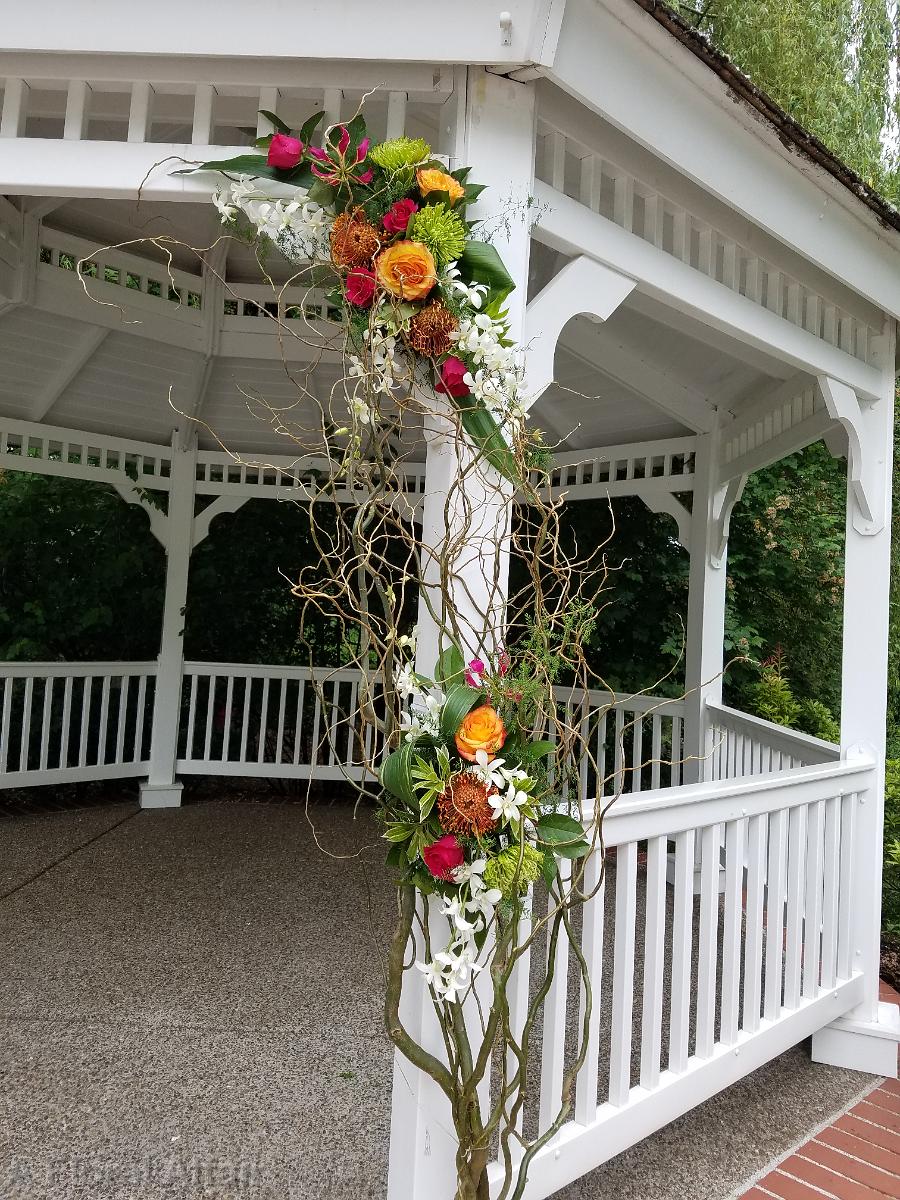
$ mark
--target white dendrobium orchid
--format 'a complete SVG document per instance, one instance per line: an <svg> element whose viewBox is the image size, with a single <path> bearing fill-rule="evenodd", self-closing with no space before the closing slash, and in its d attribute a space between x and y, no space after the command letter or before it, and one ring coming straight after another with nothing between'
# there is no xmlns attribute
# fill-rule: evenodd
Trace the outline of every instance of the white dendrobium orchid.
<svg viewBox="0 0 900 1200"><path fill-rule="evenodd" d="M515 784L511 782L506 792L489 797L489 802L492 807L492 815L495 820L501 820L505 822L518 822L521 818L521 808L528 803L529 798L526 793L516 788Z"/></svg>
<svg viewBox="0 0 900 1200"><path fill-rule="evenodd" d="M477 893L473 893L472 899L466 902L464 907L467 912L472 913L483 919L486 925L493 917L495 908L502 897L502 892L496 888L485 888Z"/></svg>
<svg viewBox="0 0 900 1200"><path fill-rule="evenodd" d="M440 968L433 963L425 963L416 961L414 965L423 975L427 985L437 990L443 986L443 980Z"/></svg>
<svg viewBox="0 0 900 1200"><path fill-rule="evenodd" d="M479 859L468 864L464 863L453 871L453 881L459 884L470 883L470 889L474 895L485 886L482 877L487 864L486 859Z"/></svg>
<svg viewBox="0 0 900 1200"><path fill-rule="evenodd" d="M442 978L440 983L434 990L449 1002L455 1001L459 992L464 991L470 986L473 976L484 968L475 961L475 951L471 945L460 946L458 952L454 953L455 947L451 946L448 950L437 954L434 961L442 970Z"/></svg>
<svg viewBox="0 0 900 1200"><path fill-rule="evenodd" d="M416 684L412 668L408 664L403 666L395 672L394 680L397 691L403 696L413 696L418 690Z"/></svg>
<svg viewBox="0 0 900 1200"><path fill-rule="evenodd" d="M406 741L412 742L425 731L423 726L418 717L408 711L404 711L400 713L401 730Z"/></svg>
<svg viewBox="0 0 900 1200"><path fill-rule="evenodd" d="M457 931L465 936L467 941L470 934L476 930L476 924L466 919L465 912L468 906L458 897L444 898L440 912L450 920Z"/></svg>
<svg viewBox="0 0 900 1200"><path fill-rule="evenodd" d="M402 649L406 649L411 653L415 653L417 645L418 630L415 625L408 635L401 635L397 640L397 646Z"/></svg>
<svg viewBox="0 0 900 1200"><path fill-rule="evenodd" d="M485 284L468 284L460 278L460 272L455 261L447 265L445 273L445 279L450 287L460 295L465 298L472 307L477 310L481 309L485 295L489 289Z"/></svg>
<svg viewBox="0 0 900 1200"><path fill-rule="evenodd" d="M469 771L482 781L487 787L502 790L508 777L503 768L505 760L501 758L496 758L490 761L487 752L483 750L477 750L475 758L475 764Z"/></svg>

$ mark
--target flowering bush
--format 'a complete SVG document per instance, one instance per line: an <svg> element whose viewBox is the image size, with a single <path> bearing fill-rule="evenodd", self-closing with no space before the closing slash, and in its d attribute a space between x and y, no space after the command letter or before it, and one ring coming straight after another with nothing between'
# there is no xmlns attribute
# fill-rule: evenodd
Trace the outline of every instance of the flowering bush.
<svg viewBox="0 0 900 1200"><path fill-rule="evenodd" d="M326 276L328 302L342 313L357 378L376 383L376 392L399 399L410 383L432 384L458 408L462 424L480 452L507 477L516 481L523 473L509 447L526 438L521 401L523 378L521 358L510 339L503 303L515 285L492 244L475 236L478 223L467 220L467 210L484 188L468 181L469 168L448 171L422 139L399 138L372 144L363 116L326 128L320 147L311 143L323 114L314 115L296 135L273 113L265 113L278 132L257 142L257 153L200 165L199 169L226 172L229 182L216 193L215 203L226 225L242 224L257 237L271 241L292 263L312 265ZM357 391L349 397L351 439L377 423L377 415Z"/></svg>

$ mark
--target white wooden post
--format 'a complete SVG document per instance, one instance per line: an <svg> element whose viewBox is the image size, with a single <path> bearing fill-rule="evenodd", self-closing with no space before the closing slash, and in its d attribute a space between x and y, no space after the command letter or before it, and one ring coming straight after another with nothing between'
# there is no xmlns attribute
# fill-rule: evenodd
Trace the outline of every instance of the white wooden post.
<svg viewBox="0 0 900 1200"><path fill-rule="evenodd" d="M850 1015L813 1034L812 1057L816 1061L896 1078L900 1020L896 1006L879 1003L880 941L884 806L884 777L889 607L893 414L894 400L895 326L890 322L879 353L885 382L880 400L861 409L856 429L858 445L855 453L852 435L848 466L841 708L841 753L845 759L867 754L877 761L870 788L858 795L852 845L850 939L850 970L863 972L865 991L863 1002ZM868 486L868 496L860 503L860 480Z"/></svg>
<svg viewBox="0 0 900 1200"><path fill-rule="evenodd" d="M499 488L499 476L484 463L466 476L465 499L453 496L460 467L468 463L447 419L437 414L426 423L426 489L422 521L422 546L432 548L422 564L426 588L439 574L440 561L450 552L456 559L448 568L455 578L452 600L464 636L466 657L482 649L493 652L491 633L501 636L508 568L507 490ZM457 126L450 133L450 151L455 165L472 165L472 178L490 188L472 215L482 219L498 216L491 237L517 284L509 305L512 338L521 339L527 286L529 235L525 209L533 172L535 112L533 87L473 69L457 72ZM388 1200L444 1200L454 1189L456 1141L447 1101L436 1085L397 1052L393 1080ZM431 997L419 972L412 970L405 975L400 1014L410 1034L442 1058L444 1049ZM429 677L433 673L441 633L423 598L419 599L417 669ZM464 542L454 548L454 530L462 523L466 530ZM432 937L442 931L440 918L432 923ZM440 598L433 593L432 604L439 612ZM478 1017L472 1014L473 1030L478 1028Z"/></svg>
<svg viewBox="0 0 900 1200"><path fill-rule="evenodd" d="M183 630L193 532L196 471L196 441L192 434L188 443L182 434L174 435L166 534L167 562L161 640L154 696L149 773L147 781L140 786L140 803L143 808L179 806L182 786L175 777L184 655L183 648Z"/></svg>
<svg viewBox="0 0 900 1200"><path fill-rule="evenodd" d="M719 506L721 494L718 484L718 430L717 422L712 431L697 436L690 542L689 590L685 656L685 675L686 689L683 748L684 764L681 777L686 784L705 778L706 734L705 704L721 703L726 579L726 558L719 536Z"/></svg>

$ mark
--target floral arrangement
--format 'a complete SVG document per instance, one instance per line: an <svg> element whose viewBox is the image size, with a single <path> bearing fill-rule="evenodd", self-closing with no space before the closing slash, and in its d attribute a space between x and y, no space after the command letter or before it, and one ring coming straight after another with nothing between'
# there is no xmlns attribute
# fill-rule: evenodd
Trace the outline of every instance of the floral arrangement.
<svg viewBox="0 0 900 1200"><path fill-rule="evenodd" d="M372 393L401 398L405 385L429 385L458 409L467 437L502 474L515 480L522 476L511 448L525 436L522 403L523 372L520 355L510 339L504 304L515 285L494 246L477 236L477 223L468 220L468 209L484 189L469 180L469 167L450 171L421 138L402 137L372 144L363 115L325 129L320 147L311 143L323 114L315 114L296 135L273 113L262 113L278 132L257 141L257 153L200 165L198 169L224 172L230 180L213 199L224 222L272 242L290 262L311 265L331 307L340 311L347 334L350 377L358 385L347 390L351 424L346 431L358 441L362 429L377 422Z"/></svg>
<svg viewBox="0 0 900 1200"><path fill-rule="evenodd" d="M590 851L581 822L559 810L546 761L556 750L555 742L532 738L535 699L527 681L515 679L510 657L502 651L494 668L476 657L467 664L456 646L442 654L434 682L416 674L408 662L396 670L396 688L409 705L401 717L403 744L387 757L382 767L384 837L392 844L387 861L421 892L440 896L440 912L449 922L450 943L426 961L417 962L437 1000L453 1002L469 989L474 975L484 968L478 956L495 917L501 922L512 918L531 884L543 875L550 888L557 878L557 858L580 858ZM411 654L415 648L415 636L404 638L404 649Z"/></svg>

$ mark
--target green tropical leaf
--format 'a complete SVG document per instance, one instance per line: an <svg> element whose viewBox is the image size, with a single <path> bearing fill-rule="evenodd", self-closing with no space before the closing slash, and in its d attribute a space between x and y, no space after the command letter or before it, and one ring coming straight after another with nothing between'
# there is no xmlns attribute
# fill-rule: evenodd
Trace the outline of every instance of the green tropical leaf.
<svg viewBox="0 0 900 1200"><path fill-rule="evenodd" d="M405 742L400 748L390 753L380 767L380 782L385 789L414 809L418 807L418 799L414 790L411 772L413 755L416 749L413 742Z"/></svg>
<svg viewBox="0 0 900 1200"><path fill-rule="evenodd" d="M318 125L325 115L324 110L315 113L303 124L298 134L299 139L306 147L309 143Z"/></svg>
<svg viewBox="0 0 900 1200"><path fill-rule="evenodd" d="M441 715L441 732L444 737L451 738L455 735L465 717L477 704L483 700L483 694L479 689L470 687L465 684L453 684L447 692L445 702Z"/></svg>
<svg viewBox="0 0 900 1200"><path fill-rule="evenodd" d="M563 813L554 812L542 815L537 824L536 828L544 841L554 842L574 837L582 837L584 832L583 825L577 820Z"/></svg>
<svg viewBox="0 0 900 1200"><path fill-rule="evenodd" d="M453 402L460 412L462 425L475 446L496 469L512 483L517 484L521 482L515 458L505 440L495 419L479 401L472 394L462 397L452 397Z"/></svg>
<svg viewBox="0 0 900 1200"><path fill-rule="evenodd" d="M465 663L463 655L457 646L451 645L442 651L435 667L435 680L440 683L461 681L465 668Z"/></svg>
<svg viewBox="0 0 900 1200"><path fill-rule="evenodd" d="M555 857L552 851L547 850L543 855L542 868L542 874L548 890L552 888L557 879L557 866Z"/></svg>
<svg viewBox="0 0 900 1200"><path fill-rule="evenodd" d="M467 242L463 254L457 262L462 278L474 282L486 284L493 292L508 294L515 289L515 282L509 273L495 247L489 243L473 240Z"/></svg>
<svg viewBox="0 0 900 1200"><path fill-rule="evenodd" d="M261 109L257 112L272 124L276 131L282 134L291 136L291 129L278 115L268 110Z"/></svg>

